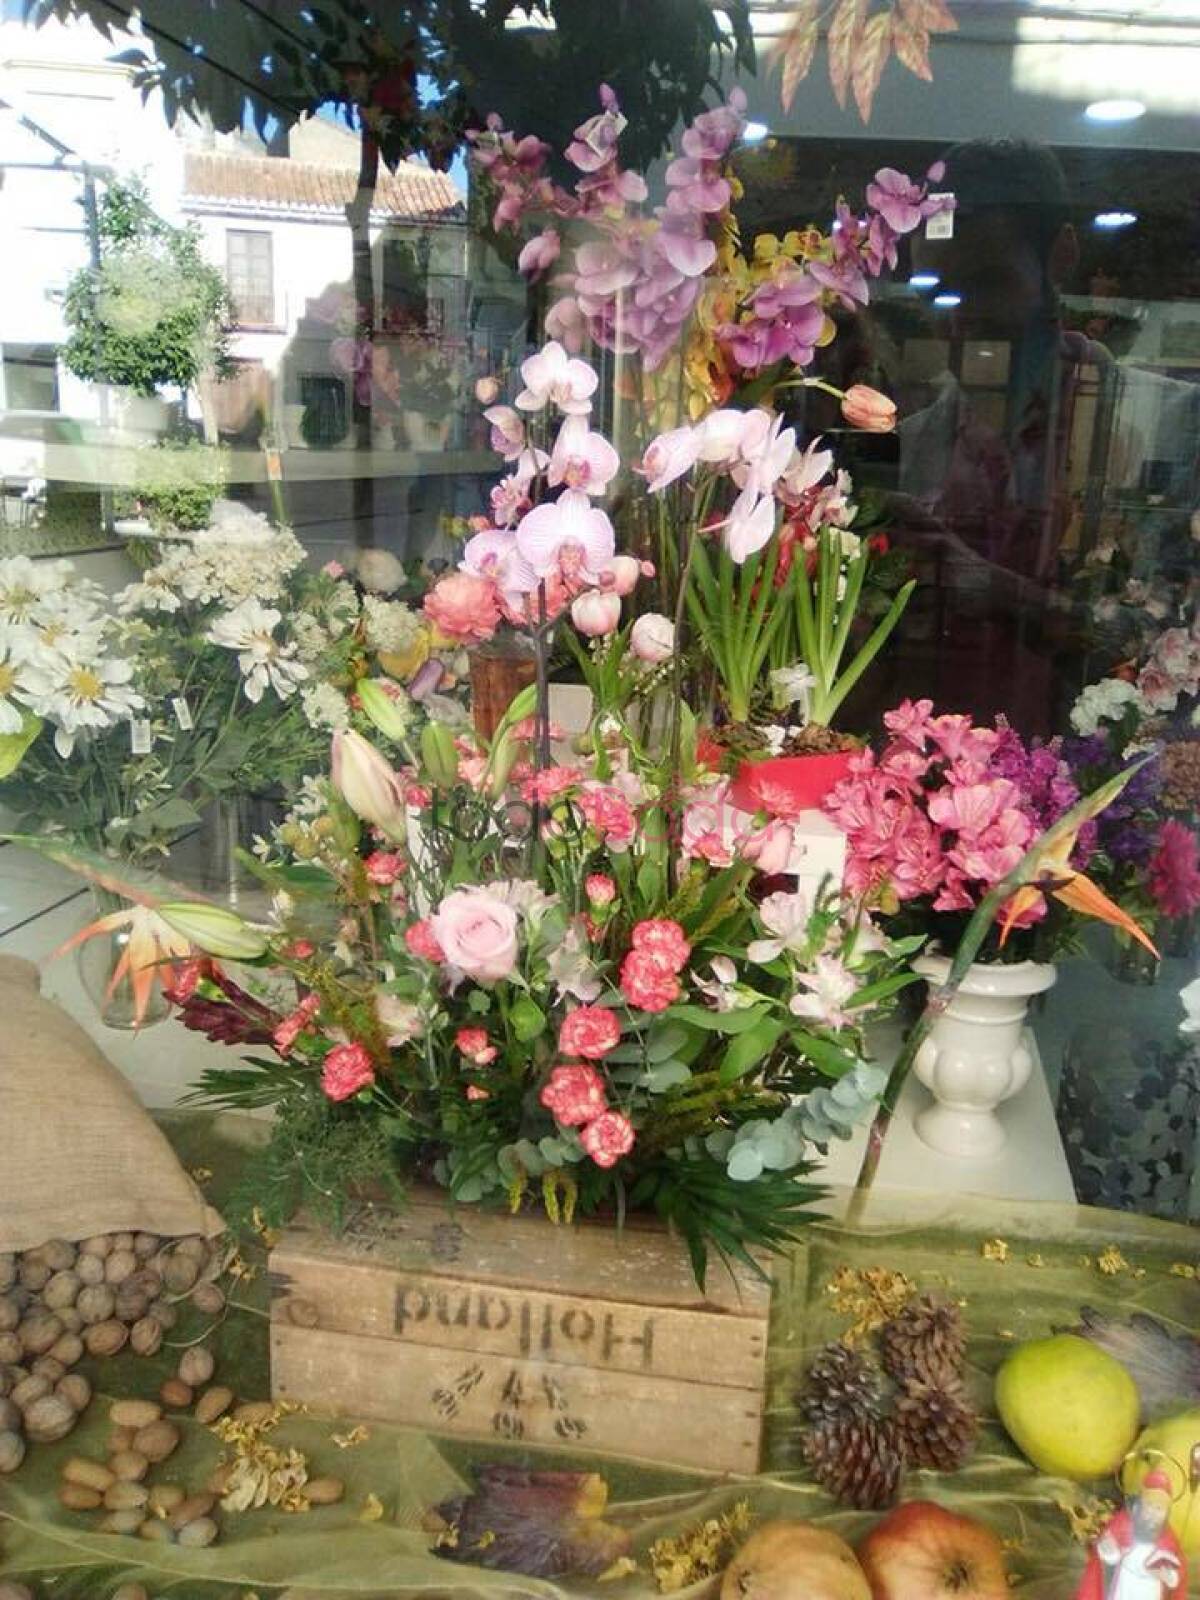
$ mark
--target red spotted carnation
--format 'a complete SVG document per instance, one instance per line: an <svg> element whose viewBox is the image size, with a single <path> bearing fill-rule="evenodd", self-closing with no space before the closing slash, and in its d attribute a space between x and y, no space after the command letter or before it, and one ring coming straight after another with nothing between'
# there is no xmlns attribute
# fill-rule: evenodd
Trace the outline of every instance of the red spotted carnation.
<svg viewBox="0 0 1200 1600"><path fill-rule="evenodd" d="M585 1125L580 1136L580 1143L596 1165L602 1168L610 1168L633 1148L635 1140L634 1130L628 1118L619 1112L608 1110Z"/></svg>
<svg viewBox="0 0 1200 1600"><path fill-rule="evenodd" d="M498 1052L497 1047L492 1044L485 1029L478 1027L463 1027L458 1030L455 1043L458 1049L470 1062L477 1066L487 1066L497 1059Z"/></svg>
<svg viewBox="0 0 1200 1600"><path fill-rule="evenodd" d="M600 1060L618 1045L621 1035L620 1023L616 1013L606 1007L594 1005L582 1005L570 1013L561 1024L559 1035L559 1050L565 1056L580 1056L590 1060Z"/></svg>
<svg viewBox="0 0 1200 1600"><path fill-rule="evenodd" d="M640 922L633 929L631 943L634 950L652 955L668 970L674 973L680 972L686 964L690 955L690 946L679 923L669 919L654 919Z"/></svg>
<svg viewBox="0 0 1200 1600"><path fill-rule="evenodd" d="M364 867L368 880L375 885L388 886L394 883L404 870L404 859L397 853L378 850L371 853L364 861Z"/></svg>
<svg viewBox="0 0 1200 1600"><path fill-rule="evenodd" d="M329 1099L340 1102L348 1099L375 1082L375 1074L369 1054L360 1042L337 1045L326 1055L322 1068L322 1088Z"/></svg>
<svg viewBox="0 0 1200 1600"><path fill-rule="evenodd" d="M648 1012L663 1012L679 998L681 991L677 975L664 964L658 955L651 951L634 949L625 956L620 971L620 988L630 1004Z"/></svg>
<svg viewBox="0 0 1200 1600"><path fill-rule="evenodd" d="M591 1066L579 1064L558 1066L552 1072L540 1095L541 1102L551 1113L559 1124L566 1126L582 1126L601 1116L607 1109L605 1083L600 1074Z"/></svg>
<svg viewBox="0 0 1200 1600"><path fill-rule="evenodd" d="M425 960L436 963L444 961L444 952L434 933L429 918L424 918L410 925L405 931L404 937L406 945L411 954Z"/></svg>

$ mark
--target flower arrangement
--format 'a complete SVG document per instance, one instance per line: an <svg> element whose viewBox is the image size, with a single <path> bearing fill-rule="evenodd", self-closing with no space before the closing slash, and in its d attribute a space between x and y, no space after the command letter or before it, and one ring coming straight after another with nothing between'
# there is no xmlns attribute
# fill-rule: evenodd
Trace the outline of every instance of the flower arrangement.
<svg viewBox="0 0 1200 1600"><path fill-rule="evenodd" d="M962 714L935 714L931 700L905 701L882 719L890 737L878 755L868 749L852 758L850 774L828 795L823 808L847 835L846 887L904 925L920 925L948 949L957 948L970 913L1014 870L1036 839L1053 828L1079 804L1082 791L1060 740L1024 742L1002 718L995 728L978 727ZM1096 887L1097 901L1086 907L1067 894L1033 897L1018 916L1004 917L983 947L980 959L1047 959L1071 941L1077 924L1064 912L1103 909L1108 918L1136 938L1149 942L1130 915ZM1090 819L1074 835L1067 870L1078 881L1096 853L1098 824ZM1144 803L1131 786L1137 775L1126 771L1124 801L1138 807Z"/></svg>

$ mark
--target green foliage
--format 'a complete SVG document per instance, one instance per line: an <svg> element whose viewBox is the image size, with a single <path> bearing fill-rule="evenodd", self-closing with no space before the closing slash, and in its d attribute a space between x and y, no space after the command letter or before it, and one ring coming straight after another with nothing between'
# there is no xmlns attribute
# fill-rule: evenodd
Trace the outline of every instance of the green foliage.
<svg viewBox="0 0 1200 1600"><path fill-rule="evenodd" d="M392 168L411 155L426 155L435 167L448 166L465 125L479 124L490 109L562 149L577 124L595 108L598 82L614 86L630 121L622 152L633 167L647 164L665 147L673 128L697 112L725 54L752 70L754 47L747 0L653 0L651 27L647 0L450 0L325 0L320 6L287 0L265 7L145 0L137 9L149 44L120 52L144 95L158 90L171 125L182 115L207 115L218 131L241 130L249 119L262 135L271 123L291 124L320 105L336 104L349 125L361 126L361 107L370 106L370 125L384 161ZM106 0L23 0L26 19L38 25L52 18L86 17L108 38L116 38L126 18ZM430 92L416 94L418 77Z"/></svg>
<svg viewBox="0 0 1200 1600"><path fill-rule="evenodd" d="M100 265L81 269L67 286L63 314L72 333L63 349L64 364L80 379L118 384L148 396L171 384L186 389L204 372L224 373L228 368L226 324L231 313L223 276L202 257L197 230L170 226L153 212L140 183L111 183L99 202Z"/></svg>
<svg viewBox="0 0 1200 1600"><path fill-rule="evenodd" d="M133 494L155 531L194 531L207 526L213 505L223 490L227 477L226 452L190 438L183 440L166 439L140 452L137 460Z"/></svg>

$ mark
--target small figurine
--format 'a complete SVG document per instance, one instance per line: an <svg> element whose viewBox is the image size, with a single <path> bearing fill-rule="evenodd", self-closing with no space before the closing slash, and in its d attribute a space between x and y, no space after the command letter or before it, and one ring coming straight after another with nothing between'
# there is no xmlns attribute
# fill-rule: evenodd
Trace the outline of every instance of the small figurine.
<svg viewBox="0 0 1200 1600"><path fill-rule="evenodd" d="M1091 1550L1076 1600L1166 1600L1167 1595L1183 1600L1187 1587L1186 1566L1181 1548L1167 1525L1172 1496L1167 1474L1157 1469L1148 1472L1137 1492L1127 1498L1125 1509L1114 1515Z"/></svg>

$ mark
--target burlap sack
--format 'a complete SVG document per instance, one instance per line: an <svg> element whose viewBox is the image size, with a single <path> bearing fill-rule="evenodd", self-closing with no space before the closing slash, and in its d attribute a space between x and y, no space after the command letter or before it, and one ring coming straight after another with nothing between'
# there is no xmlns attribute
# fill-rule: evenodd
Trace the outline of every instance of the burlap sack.
<svg viewBox="0 0 1200 1600"><path fill-rule="evenodd" d="M128 1084L87 1035L60 1007L40 995L37 967L22 958L0 954L0 1252L33 1248L52 1238L75 1240L106 1232L140 1230L168 1236L219 1234L224 1224L208 1205Z"/></svg>

